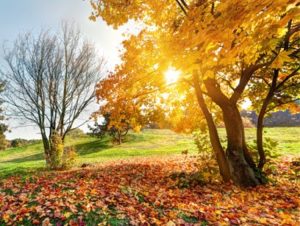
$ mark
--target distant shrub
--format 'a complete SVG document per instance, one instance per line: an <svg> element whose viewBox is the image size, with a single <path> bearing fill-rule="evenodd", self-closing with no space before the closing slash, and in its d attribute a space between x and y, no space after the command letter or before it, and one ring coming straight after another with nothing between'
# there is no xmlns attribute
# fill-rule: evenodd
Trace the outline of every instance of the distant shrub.
<svg viewBox="0 0 300 226"><path fill-rule="evenodd" d="M93 126L89 125L88 126L88 127L90 131L88 134L88 135L99 138L100 139L102 139L108 131L108 129L107 122L105 121L101 123L96 122L95 121Z"/></svg>
<svg viewBox="0 0 300 226"><path fill-rule="evenodd" d="M132 127L128 121L129 120L123 119L119 121L115 121L111 119L111 114L109 113L105 113L107 114L103 115L103 119L100 124L96 121L93 126L89 126L89 128L91 132L89 134L96 137L102 139L107 133L111 138L112 136L112 142L120 144L125 141L125 138L128 133L130 128L137 131L141 129L142 128L138 125L133 128Z"/></svg>
<svg viewBox="0 0 300 226"><path fill-rule="evenodd" d="M11 147L21 147L27 144L28 143L27 140L23 139L15 139L10 142Z"/></svg>
<svg viewBox="0 0 300 226"><path fill-rule="evenodd" d="M246 117L242 117L243 124L245 128L254 128L255 126L252 122L250 118Z"/></svg>
<svg viewBox="0 0 300 226"><path fill-rule="evenodd" d="M17 147L22 147L27 145L34 144L40 142L40 140L33 139L29 140L20 138L18 138L8 141L9 145L8 143L8 147L14 148Z"/></svg>
<svg viewBox="0 0 300 226"><path fill-rule="evenodd" d="M67 137L74 138L76 138L85 137L86 135L81 129L77 128L72 130L67 134Z"/></svg>
<svg viewBox="0 0 300 226"><path fill-rule="evenodd" d="M9 148L9 142L5 139L5 135L0 133L0 151L3 150L5 150L8 146Z"/></svg>
<svg viewBox="0 0 300 226"><path fill-rule="evenodd" d="M60 168L65 169L69 169L73 167L76 163L78 156L77 152L76 154L76 149L72 146L70 147L66 147L64 150L64 152L62 158L62 167Z"/></svg>

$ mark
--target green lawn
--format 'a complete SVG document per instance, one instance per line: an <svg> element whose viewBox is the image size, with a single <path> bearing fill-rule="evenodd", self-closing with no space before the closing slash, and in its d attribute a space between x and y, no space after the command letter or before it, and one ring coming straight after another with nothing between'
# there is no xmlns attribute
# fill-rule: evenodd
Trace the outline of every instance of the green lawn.
<svg viewBox="0 0 300 226"><path fill-rule="evenodd" d="M108 138L101 140L90 137L83 137L76 139L71 139L67 140L67 146L71 145L75 147L79 155L78 161L78 165L85 163L94 163L140 156L161 156L181 154L182 150L189 150L189 153L196 153L196 149L191 136L187 135L177 134L168 130L145 130L144 132L137 134L130 133L127 138L127 142L120 145L113 145ZM25 147L9 149L0 152L0 177L6 176L18 173L26 173L44 169L45 163L43 157L42 144L33 144ZM281 154L291 154L295 155L300 153L300 128L267 128L265 136L266 136L279 141L279 144L277 152ZM255 129L246 129L247 140L252 141L255 137ZM224 129L220 129L220 133L224 138L225 134Z"/></svg>

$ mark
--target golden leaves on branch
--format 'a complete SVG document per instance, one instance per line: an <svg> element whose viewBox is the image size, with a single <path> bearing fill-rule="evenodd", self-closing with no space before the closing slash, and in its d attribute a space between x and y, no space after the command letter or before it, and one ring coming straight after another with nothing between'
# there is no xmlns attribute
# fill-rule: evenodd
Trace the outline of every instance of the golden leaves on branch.
<svg viewBox="0 0 300 226"><path fill-rule="evenodd" d="M285 63L288 63L294 61L293 59L288 56L294 51L281 51L277 56L273 62L272 61L271 67L277 69L279 69L283 67Z"/></svg>

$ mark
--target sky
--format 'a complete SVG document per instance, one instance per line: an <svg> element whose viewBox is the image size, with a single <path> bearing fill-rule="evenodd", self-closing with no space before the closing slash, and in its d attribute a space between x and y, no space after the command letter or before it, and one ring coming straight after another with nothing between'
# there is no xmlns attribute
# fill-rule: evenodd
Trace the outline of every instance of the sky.
<svg viewBox="0 0 300 226"><path fill-rule="evenodd" d="M108 69L112 69L114 65L120 62L119 53L120 55L121 43L124 39L123 32L131 32L132 28L130 24L118 30L115 30L111 27L107 26L105 22L100 20L93 22L88 19L91 11L91 8L88 0L0 0L0 67L3 67L3 53L2 48L3 44L10 46L19 35L26 32L38 33L42 29L51 29L55 31L59 29L62 21L68 21L77 25L81 31L84 37L95 44L96 48L100 55L105 57ZM23 120L9 119L8 123L12 132L5 134L8 139L20 138L33 139L38 139L40 135L35 126L31 126ZM92 104L80 119L83 120L87 118L89 114L97 109L97 104ZM86 126L82 128L86 130Z"/></svg>

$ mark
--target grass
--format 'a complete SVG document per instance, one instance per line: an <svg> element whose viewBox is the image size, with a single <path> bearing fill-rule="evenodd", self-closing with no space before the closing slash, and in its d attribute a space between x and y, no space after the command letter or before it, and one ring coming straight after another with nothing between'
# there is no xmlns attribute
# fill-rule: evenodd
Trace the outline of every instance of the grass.
<svg viewBox="0 0 300 226"><path fill-rule="evenodd" d="M189 150L189 153L196 153L196 148L193 142L192 136L187 135L177 134L168 130L147 130L138 134L130 133L127 138L127 142L120 145L113 145L107 137L101 140L91 137L84 137L73 139L67 139L66 145L75 147L79 155L78 160L78 165L85 163L98 163L113 160L123 159L142 156L159 156L178 155L184 150ZM44 170L45 162L43 158L43 154L42 143L30 145L24 147L8 149L0 152L0 177L6 177L10 175L28 173L34 172L38 170ZM300 153L300 127L294 127L292 128L267 128L265 136L277 140L279 143L276 153L294 155ZM246 136L249 141L254 140L255 136L255 129L246 129ZM225 129L220 129L221 138L225 136Z"/></svg>

